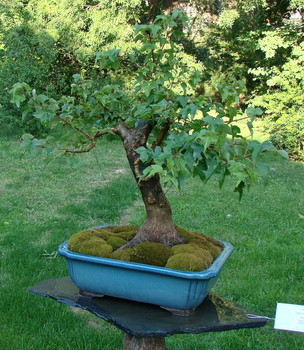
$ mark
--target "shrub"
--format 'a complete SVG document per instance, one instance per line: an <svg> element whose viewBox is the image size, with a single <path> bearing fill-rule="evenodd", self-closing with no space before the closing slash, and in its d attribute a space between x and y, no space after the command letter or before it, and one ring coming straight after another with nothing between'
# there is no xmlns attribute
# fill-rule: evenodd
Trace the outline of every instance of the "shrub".
<svg viewBox="0 0 304 350"><path fill-rule="evenodd" d="M55 98L67 93L72 76L75 71L84 72L91 77L95 74L94 65L95 56L97 51L120 46L124 52L134 45L133 37L133 25L137 23L142 4L140 0L122 0L118 1L102 0L96 1L76 0L72 2L68 0L55 0L51 2L46 0L32 0L25 2L14 0L4 0L0 5L0 102L0 123L14 127L22 127L25 131L37 134L41 133L41 124L30 117L24 119L20 112L10 104L10 98L8 92L16 81L24 81L39 90L47 91L48 95ZM101 77L94 77L95 82Z"/></svg>
<svg viewBox="0 0 304 350"><path fill-rule="evenodd" d="M286 149L295 158L304 160L304 72L303 68L304 58L304 42L297 45L295 42L291 56L281 68L274 67L267 81L268 91L264 94L253 99L253 104L264 109L265 116L263 125L266 131L270 133L272 142L279 148Z"/></svg>

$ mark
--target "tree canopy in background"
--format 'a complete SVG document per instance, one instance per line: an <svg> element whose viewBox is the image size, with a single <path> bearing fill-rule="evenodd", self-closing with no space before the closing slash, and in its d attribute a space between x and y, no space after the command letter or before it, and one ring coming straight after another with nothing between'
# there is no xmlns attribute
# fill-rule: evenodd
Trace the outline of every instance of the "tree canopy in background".
<svg viewBox="0 0 304 350"><path fill-rule="evenodd" d="M87 74L93 74L92 68L94 64L95 56L98 51L111 49L118 46L127 51L129 47L133 45L133 25L139 22L141 0L115 1L56 0L52 1L42 0L31 0L27 2L12 0L5 0L0 6L0 13L1 27L0 32L1 48L0 55L1 59L0 66L0 88L1 114L4 119L12 124L19 121L15 116L19 113L15 111L9 101L8 91L16 81L24 81L42 90L46 90L55 96L67 92L73 73L81 71ZM30 129L38 125L32 125L32 121L28 121Z"/></svg>
<svg viewBox="0 0 304 350"><path fill-rule="evenodd" d="M294 157L303 159L303 29L302 11L304 7L304 0L240 0L194 0L184 1L162 0L119 0L115 1L105 0L52 0L31 0L27 1L5 0L0 5L0 123L7 125L21 125L21 114L10 104L8 92L16 81L23 81L40 90L46 90L55 97L67 92L72 76L77 72L93 79L97 85L102 77L96 69L94 63L97 52L120 47L125 54L135 45L132 28L134 24L150 23L159 14L168 13L177 8L184 9L190 18L190 30L183 40L184 59L201 70L200 92L219 98L217 84L241 79L246 82L247 94L242 100L245 105L261 107L263 111L265 130L272 135L272 140L278 147L287 149ZM24 119L25 125L28 131L35 129L41 132L41 126L31 119ZM131 70L137 68L125 61ZM128 76L124 76L125 82L128 85Z"/></svg>

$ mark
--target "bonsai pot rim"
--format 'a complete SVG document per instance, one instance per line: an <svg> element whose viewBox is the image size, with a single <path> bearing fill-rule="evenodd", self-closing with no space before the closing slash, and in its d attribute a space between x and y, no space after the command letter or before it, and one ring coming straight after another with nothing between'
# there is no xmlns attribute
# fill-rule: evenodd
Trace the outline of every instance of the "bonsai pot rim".
<svg viewBox="0 0 304 350"><path fill-rule="evenodd" d="M105 265L126 269L149 272L152 273L178 277L185 279L207 280L218 276L225 262L232 253L234 248L230 243L225 241L219 240L224 244L224 248L221 253L213 262L209 268L198 272L184 271L172 269L168 268L132 262L119 260L115 259L98 257L96 256L86 255L74 252L68 249L68 241L66 241L60 245L58 249L58 253L66 258L75 260L82 261L89 263Z"/></svg>

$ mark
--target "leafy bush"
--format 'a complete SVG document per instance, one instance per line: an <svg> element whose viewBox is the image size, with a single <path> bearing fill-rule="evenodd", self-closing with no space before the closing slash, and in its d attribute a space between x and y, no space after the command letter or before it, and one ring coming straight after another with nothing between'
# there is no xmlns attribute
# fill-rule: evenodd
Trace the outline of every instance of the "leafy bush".
<svg viewBox="0 0 304 350"><path fill-rule="evenodd" d="M77 0L72 2L68 0L56 0L51 2L44 0L31 0L27 2L23 2L16 0L6 0L0 3L0 19L1 23L0 34L0 123L6 125L17 127L24 125L25 131L36 132L41 130L41 124L32 118L26 118L21 122L22 117L20 112L10 104L9 91L14 83L18 81L23 81L33 86L37 89L47 91L48 95L56 98L61 95L67 93L70 81L75 71L90 73L94 74L94 60L97 51L120 46L124 52L134 45L133 39L133 25L138 22L141 5L141 0L126 1L128 0L113 1L105 0L95 1Z"/></svg>
<svg viewBox="0 0 304 350"><path fill-rule="evenodd" d="M261 95L256 97L252 100L253 104L263 108L265 113L264 124L265 130L270 133L272 142L278 147L288 150L293 157L304 160L304 71L303 67L304 63L304 42L297 44L295 41L290 58L287 61L281 68L277 67L273 67L272 71L268 73L268 77L267 81L268 89L267 93Z"/></svg>

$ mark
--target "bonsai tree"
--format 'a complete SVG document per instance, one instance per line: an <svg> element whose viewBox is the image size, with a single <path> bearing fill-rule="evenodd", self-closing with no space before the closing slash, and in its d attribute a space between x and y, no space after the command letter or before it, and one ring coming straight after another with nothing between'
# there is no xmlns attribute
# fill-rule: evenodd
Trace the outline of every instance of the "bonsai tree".
<svg viewBox="0 0 304 350"><path fill-rule="evenodd" d="M184 238L178 233L173 222L171 208L162 188L162 184L174 184L178 189L182 189L188 177L199 177L204 184L216 173L221 187L227 175L235 179L235 191L242 195L244 188L256 183L258 176L267 177L267 166L259 159L266 150L277 150L268 142L261 143L244 138L237 123L241 119L248 119L248 127L252 133L252 121L261 113L261 109L250 107L243 111L240 106L239 96L244 90L244 83L236 81L226 86L220 85L221 101L214 102L209 96L204 96L199 93L200 72L189 66L183 57L180 42L186 30L189 30L185 13L175 9L171 15L158 16L153 24L135 26L136 46L133 53L127 55L118 50L97 53L95 64L98 64L103 78L99 87L93 81L87 80L79 74L75 73L71 96L63 96L58 100L39 94L24 83L16 83L12 90L12 100L18 107L22 107L24 116L30 114L48 128L49 134L45 139L38 139L29 134L22 135L21 144L32 151L43 150L50 154L58 152L74 154L88 152L94 148L99 140L108 134L118 135L123 144L129 164L142 196L147 216L145 222L135 237L122 248L132 247L144 241L163 243L168 247L185 242Z"/></svg>

